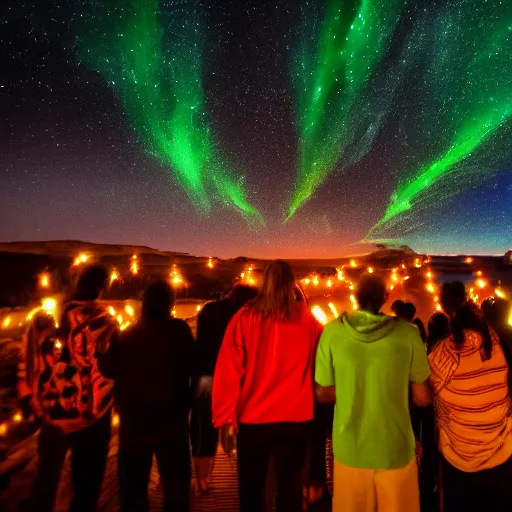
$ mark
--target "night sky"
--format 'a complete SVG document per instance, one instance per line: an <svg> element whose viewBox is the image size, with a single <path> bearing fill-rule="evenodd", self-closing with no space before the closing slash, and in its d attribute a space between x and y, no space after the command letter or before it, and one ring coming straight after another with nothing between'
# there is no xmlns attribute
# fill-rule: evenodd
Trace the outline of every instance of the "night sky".
<svg viewBox="0 0 512 512"><path fill-rule="evenodd" d="M363 251L369 241L391 241L427 253L504 253L512 244L512 2L506 0L350 0L246 0L160 1L152 0L6 1L0 6L0 220L0 241L72 239L106 243L126 243L211 256L331 257Z"/></svg>

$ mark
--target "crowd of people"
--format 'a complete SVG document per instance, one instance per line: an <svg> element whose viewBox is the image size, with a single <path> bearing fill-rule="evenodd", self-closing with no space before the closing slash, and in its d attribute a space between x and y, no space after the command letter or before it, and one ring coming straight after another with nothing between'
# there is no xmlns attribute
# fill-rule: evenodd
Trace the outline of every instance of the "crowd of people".
<svg viewBox="0 0 512 512"><path fill-rule="evenodd" d="M148 510L147 490L153 457L157 462L166 511L184 512L190 509L192 466L197 476L195 494L208 494L219 438L236 440L240 512L261 512L266 510L269 481L275 485L277 512L298 512L321 500L330 500L326 472L326 439L332 435L334 462L332 509L336 512L420 512L420 496L438 496L443 512L482 510L511 511L512 503L512 425L510 392L512 388L512 333L507 321L510 305L500 298L489 298L479 307L468 299L463 283L453 281L442 286L441 302L443 310L432 315L425 330L412 303L397 301L392 305L393 317L381 313L387 298L387 286L375 273L361 276L355 294L359 307L323 327L314 317L288 263L276 260L266 269L260 290L238 283L225 298L207 304L198 316L197 342L186 322L171 316L175 298L173 290L166 281L155 281L145 290L139 323L122 333L98 300L108 281L108 273L100 266L87 267L80 277L72 300L65 302L58 327L44 314L36 315L24 338L19 369L20 406L25 417L36 416L41 422L38 469L29 510L52 511L66 454L70 451L74 495L70 511L96 511L110 444L112 408L116 407L120 417L118 470L121 511Z"/></svg>

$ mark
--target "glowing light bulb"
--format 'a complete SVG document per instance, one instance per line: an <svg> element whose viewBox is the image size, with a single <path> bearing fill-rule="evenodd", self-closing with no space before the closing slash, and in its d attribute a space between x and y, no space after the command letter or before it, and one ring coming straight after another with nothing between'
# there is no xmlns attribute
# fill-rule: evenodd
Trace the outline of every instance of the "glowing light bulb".
<svg viewBox="0 0 512 512"><path fill-rule="evenodd" d="M60 340L57 340L55 343L54 347L59 350L62 348L62 344Z"/></svg>
<svg viewBox="0 0 512 512"><path fill-rule="evenodd" d="M323 325L327 324L328 322L327 316L321 307L317 305L313 305L311 309L312 314L313 314L318 321Z"/></svg>
<svg viewBox="0 0 512 512"><path fill-rule="evenodd" d="M129 316L133 317L135 313L133 307L130 305L126 305L125 307L125 311Z"/></svg>
<svg viewBox="0 0 512 512"><path fill-rule="evenodd" d="M120 330L123 331L127 329L131 324L131 322L129 321L127 321L121 325L120 326Z"/></svg>
<svg viewBox="0 0 512 512"><path fill-rule="evenodd" d="M116 312L113 306L111 306L110 305L109 310L110 315L115 316L116 314Z"/></svg>
<svg viewBox="0 0 512 512"><path fill-rule="evenodd" d="M431 293L434 293L435 291L435 289L432 283L428 283L426 287L427 291Z"/></svg>
<svg viewBox="0 0 512 512"><path fill-rule="evenodd" d="M211 269L215 268L214 267L214 264L212 259L210 256L207 263L207 267Z"/></svg>
<svg viewBox="0 0 512 512"><path fill-rule="evenodd" d="M117 427L120 423L120 417L118 414L114 414L112 417L111 423L112 427Z"/></svg>
<svg viewBox="0 0 512 512"><path fill-rule="evenodd" d="M8 316L6 317L5 317L2 323L2 328L6 329L10 326L11 322L11 318L12 317Z"/></svg>
<svg viewBox="0 0 512 512"><path fill-rule="evenodd" d="M350 263L349 264L351 268L356 268L357 266L357 261L355 260L350 260Z"/></svg>
<svg viewBox="0 0 512 512"><path fill-rule="evenodd" d="M3 422L5 423L0 424L0 436L6 436L8 432L8 427L7 423Z"/></svg>
<svg viewBox="0 0 512 512"><path fill-rule="evenodd" d="M435 311L440 311L438 312L442 311L442 306L439 304L437 304L435 309L437 310Z"/></svg>
<svg viewBox="0 0 512 512"><path fill-rule="evenodd" d="M309 285L310 283L310 279L308 278L304 279L303 281L305 285Z"/></svg>
<svg viewBox="0 0 512 512"><path fill-rule="evenodd" d="M486 287L487 286L487 282L483 279L478 279L476 283L478 287L482 289Z"/></svg>
<svg viewBox="0 0 512 512"><path fill-rule="evenodd" d="M506 296L498 287L495 291L496 296L500 298L506 298Z"/></svg>
<svg viewBox="0 0 512 512"><path fill-rule="evenodd" d="M331 301L328 305L328 306L335 318L338 318L339 316L338 312L335 306Z"/></svg>
<svg viewBox="0 0 512 512"><path fill-rule="evenodd" d="M478 271L476 271L475 274L477 277L481 277L483 274L484 273L480 270Z"/></svg>
<svg viewBox="0 0 512 512"><path fill-rule="evenodd" d="M23 419L23 416L21 412L17 412L13 415L12 419L14 423L21 423Z"/></svg>
<svg viewBox="0 0 512 512"><path fill-rule="evenodd" d="M124 322L122 315L118 315L117 317L117 321L119 324L123 324L123 320Z"/></svg>
<svg viewBox="0 0 512 512"><path fill-rule="evenodd" d="M46 298L42 300L42 309L49 314L54 315L57 305L57 301L53 298Z"/></svg>
<svg viewBox="0 0 512 512"><path fill-rule="evenodd" d="M330 278L329 278L327 282L327 287L330 288L332 287L332 282Z"/></svg>
<svg viewBox="0 0 512 512"><path fill-rule="evenodd" d="M393 291L395 287L395 285L391 284L393 285L390 285L389 289L391 290L389 291Z"/></svg>
<svg viewBox="0 0 512 512"><path fill-rule="evenodd" d="M43 288L48 288L50 284L50 282L48 274L45 273L40 276L40 286Z"/></svg>
<svg viewBox="0 0 512 512"><path fill-rule="evenodd" d="M465 259L465 263L468 264L472 264L474 260L473 259L472 257L466 257Z"/></svg>
<svg viewBox="0 0 512 512"><path fill-rule="evenodd" d="M371 274L372 273L374 273L374 271L373 267L368 267L367 272Z"/></svg>
<svg viewBox="0 0 512 512"><path fill-rule="evenodd" d="M319 281L318 277L315 276L313 280L313 282L314 286L318 286L319 285Z"/></svg>
<svg viewBox="0 0 512 512"><path fill-rule="evenodd" d="M201 309L201 306L199 305L196 306L196 310L198 313Z"/></svg>
<svg viewBox="0 0 512 512"><path fill-rule="evenodd" d="M73 264L74 266L78 266L87 262L88 260L88 256L86 253L82 253L74 260Z"/></svg>
<svg viewBox="0 0 512 512"><path fill-rule="evenodd" d="M431 273L430 271L426 273L426 277L429 279L431 279L433 277L432 272Z"/></svg>
<svg viewBox="0 0 512 512"><path fill-rule="evenodd" d="M115 281L119 280L119 274L117 270L115 269L111 271L110 278L110 282L111 284Z"/></svg>

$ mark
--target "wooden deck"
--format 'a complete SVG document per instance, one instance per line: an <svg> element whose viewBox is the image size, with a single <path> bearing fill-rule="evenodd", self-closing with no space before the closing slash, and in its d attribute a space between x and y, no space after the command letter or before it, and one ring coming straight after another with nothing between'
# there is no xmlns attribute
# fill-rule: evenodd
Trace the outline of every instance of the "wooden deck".
<svg viewBox="0 0 512 512"><path fill-rule="evenodd" d="M208 496L192 499L191 512L239 512L238 499L236 461L219 450L215 462L212 481L212 493ZM8 488L0 497L0 509L9 512L29 512L26 503L36 471L36 437L31 448L32 454L27 465L11 477ZM119 508L117 472L117 437L113 436L111 443L107 468L98 508L102 512L117 512ZM58 493L57 503L53 512L68 512L71 496L71 485L70 462L68 456L64 469ZM158 469L153 463L148 491L150 510L155 512L162 510L162 493L159 483Z"/></svg>

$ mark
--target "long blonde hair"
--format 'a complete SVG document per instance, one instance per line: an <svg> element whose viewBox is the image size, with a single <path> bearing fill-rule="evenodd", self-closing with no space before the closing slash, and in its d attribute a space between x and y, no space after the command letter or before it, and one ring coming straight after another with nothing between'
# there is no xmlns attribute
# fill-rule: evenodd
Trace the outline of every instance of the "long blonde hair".
<svg viewBox="0 0 512 512"><path fill-rule="evenodd" d="M265 319L271 317L280 321L290 322L298 319L300 312L299 305L295 293L295 278L291 267L287 262L280 260L275 260L267 268L264 274L263 285L257 297L250 303L249 307L254 311L261 313Z"/></svg>

